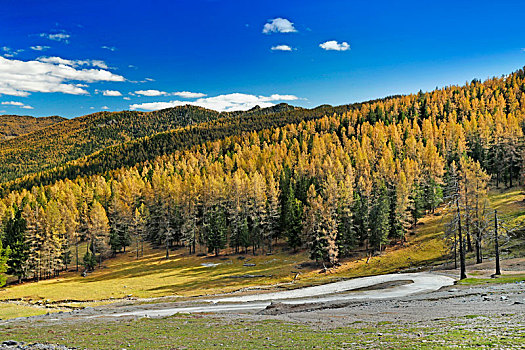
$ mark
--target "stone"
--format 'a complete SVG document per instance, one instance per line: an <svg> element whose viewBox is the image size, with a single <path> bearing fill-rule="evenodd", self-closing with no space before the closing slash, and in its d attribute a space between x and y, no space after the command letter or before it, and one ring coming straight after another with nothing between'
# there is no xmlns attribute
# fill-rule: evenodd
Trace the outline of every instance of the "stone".
<svg viewBox="0 0 525 350"><path fill-rule="evenodd" d="M14 346L18 345L18 342L13 340L6 340L8 341L4 341L3 340L2 345L7 346Z"/></svg>

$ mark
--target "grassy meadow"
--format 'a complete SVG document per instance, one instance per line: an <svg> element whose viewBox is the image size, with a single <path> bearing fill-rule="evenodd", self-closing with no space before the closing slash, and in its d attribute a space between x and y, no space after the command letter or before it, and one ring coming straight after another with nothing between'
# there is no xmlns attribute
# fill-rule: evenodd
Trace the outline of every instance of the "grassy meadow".
<svg viewBox="0 0 525 350"><path fill-rule="evenodd" d="M310 265L307 252L291 253L283 246L272 255L251 255L189 256L185 248L172 252L169 260L164 259L165 251L146 247L143 257L137 259L133 250L103 262L103 266L84 278L77 272L62 273L59 278L8 286L0 291L0 300L22 300L28 306L0 303L0 318L26 316L56 310L37 308L36 303L55 307L93 305L126 297L149 298L171 296L175 298L185 298L232 292L255 287L278 285L282 288L294 288L348 278L388 273L434 264L441 264L449 259L444 256L446 249L442 240L444 219L439 211L423 218L415 231L408 236L406 242L389 247L380 255L368 259L363 255L347 259L338 268L322 274L320 268ZM521 220L525 215L524 196L519 188L506 191L495 190L490 193L491 205L511 220ZM265 276L252 278L245 275ZM255 264L255 266L244 266L244 264Z"/></svg>
<svg viewBox="0 0 525 350"><path fill-rule="evenodd" d="M410 322L376 322L364 323L359 321L340 327L325 327L321 329L314 326L274 320L257 321L248 319L236 319L230 320L208 316L198 316L176 315L171 317L156 319L85 321L76 322L74 327L68 324L53 325L37 322L8 325L0 331L0 335L5 339L15 339L30 342L35 340L86 349L144 349L151 348L153 343L155 349L316 349L361 349L365 348L380 349L432 349L455 348L469 349L490 348L521 348L524 340L525 327L509 322L512 316L486 317L472 315L447 319L435 319L426 324Z"/></svg>

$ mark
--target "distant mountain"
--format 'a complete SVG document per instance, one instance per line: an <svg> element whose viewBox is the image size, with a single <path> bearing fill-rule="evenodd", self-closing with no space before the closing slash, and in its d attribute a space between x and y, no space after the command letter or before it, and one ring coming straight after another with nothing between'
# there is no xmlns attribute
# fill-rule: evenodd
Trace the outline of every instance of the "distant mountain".
<svg viewBox="0 0 525 350"><path fill-rule="evenodd" d="M61 119L62 121L20 136L0 142L0 182L11 180L24 175L42 171L81 157L89 155L104 148L187 125L213 120L219 116L219 112L193 106L182 106L153 112L124 111L120 112L102 112L71 119ZM11 119L22 128L27 124L23 118L19 124L15 119Z"/></svg>
<svg viewBox="0 0 525 350"><path fill-rule="evenodd" d="M30 116L8 115L0 115L0 141L10 139L42 129L49 126L66 120L66 119L58 116L54 116L38 118Z"/></svg>
<svg viewBox="0 0 525 350"><path fill-rule="evenodd" d="M255 108L245 112L217 113L218 117L209 121L186 126L110 146L93 153L68 162L47 170L30 173L0 185L0 192L4 193L24 188L28 189L35 185L42 185L49 184L61 179L74 179L78 176L83 176L97 174L104 174L112 170L127 166L131 166L154 159L159 156L207 142L238 135L244 132L255 131L276 127L282 127L288 124L320 118L337 113L343 113L351 109L354 105L346 105L335 107L325 105L312 109L308 109L283 104L267 108ZM6 167L2 165L2 156L0 152L0 169L5 171ZM161 110L157 113L169 113L175 109Z"/></svg>
<svg viewBox="0 0 525 350"><path fill-rule="evenodd" d="M274 106L263 108L256 106L251 109L247 111L230 112L229 115L233 116L242 115L246 116L251 115L266 115L284 112L290 112L296 110L305 110L304 108L298 107L293 106L286 103L281 103Z"/></svg>
<svg viewBox="0 0 525 350"><path fill-rule="evenodd" d="M115 112L101 112L72 119L60 118L60 122L8 140L0 142L0 183L10 181L31 174L40 173L93 154L112 146L122 145L132 141L183 127L227 118L228 133L218 132L221 136L260 128L256 125L263 116L279 115L277 124L286 123L289 114L294 114L293 120L297 122L297 115L301 115L310 110L282 103L268 108L255 107L247 111L221 112L188 105L150 112L127 111ZM164 153L164 150L149 150L146 154L140 156L141 160L149 159L150 154ZM232 120L239 119L245 120L241 127L232 125ZM213 131L214 135L204 135L203 140L215 139L217 132ZM196 144L196 139L184 139L187 144ZM211 129L220 129L225 126L212 124ZM176 146L169 144L164 146L168 151ZM321 114L325 112L320 110L312 114ZM120 164L113 162L111 169ZM127 158L126 165L134 160ZM268 126L268 121L264 121L263 125ZM182 145L177 142L177 149Z"/></svg>

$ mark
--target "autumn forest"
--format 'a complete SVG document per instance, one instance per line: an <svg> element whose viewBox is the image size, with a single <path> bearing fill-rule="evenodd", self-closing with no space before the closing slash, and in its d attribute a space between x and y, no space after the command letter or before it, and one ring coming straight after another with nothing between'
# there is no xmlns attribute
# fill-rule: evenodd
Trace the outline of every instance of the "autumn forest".
<svg viewBox="0 0 525 350"><path fill-rule="evenodd" d="M461 217L467 250L474 252L480 261L488 233L488 214L487 195L489 187L511 187L521 183L524 163L525 71L519 70L509 75L420 93L337 107L324 106L311 110L282 105L272 109L258 109L243 113L222 114L200 108L192 110L177 107L159 112L135 114L125 131L114 129L111 119L121 123L122 114L105 112L89 125L90 133L72 130L66 120L27 135L36 153L48 143L57 149L49 158L31 157L14 138L0 156L4 165L9 160L32 172L4 170L0 214L3 230L0 248L0 271L24 280L54 277L71 266L73 260L83 264L75 269L94 270L105 259L133 247L138 257L145 242L165 250L167 259L173 247L186 247L188 254L220 255L226 253L270 254L277 244L293 251L306 248L312 261L328 270L359 250L378 255L385 247L403 242L424 215L445 206ZM444 238L453 253L457 246L455 223ZM148 114L155 115L156 125L140 121ZM78 247L87 243L88 251L79 257ZM75 137L81 137L82 143L74 143Z"/></svg>

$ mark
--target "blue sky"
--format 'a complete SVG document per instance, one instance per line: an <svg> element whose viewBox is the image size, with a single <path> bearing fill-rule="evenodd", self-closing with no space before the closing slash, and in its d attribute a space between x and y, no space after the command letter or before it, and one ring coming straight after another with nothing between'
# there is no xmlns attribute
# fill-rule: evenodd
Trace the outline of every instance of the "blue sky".
<svg viewBox="0 0 525 350"><path fill-rule="evenodd" d="M197 0L189 1L53 1L3 0L0 12L0 114L57 115L73 117L103 110L117 111L126 109L149 110L187 103L223 110L246 109L256 104L264 106L285 102L310 108L324 103L338 105L397 94L431 90L437 87L509 73L525 65L525 7L522 1L306 1Z"/></svg>

